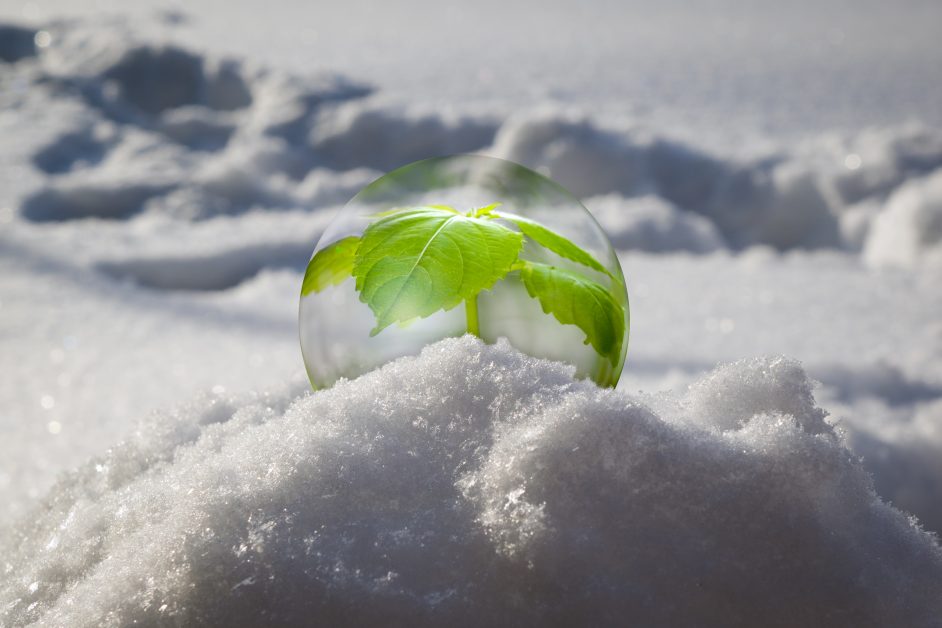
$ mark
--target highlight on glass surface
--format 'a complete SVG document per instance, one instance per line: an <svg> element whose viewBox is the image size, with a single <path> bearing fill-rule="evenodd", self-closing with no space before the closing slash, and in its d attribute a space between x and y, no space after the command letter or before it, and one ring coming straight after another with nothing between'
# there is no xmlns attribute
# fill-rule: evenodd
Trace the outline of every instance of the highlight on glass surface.
<svg viewBox="0 0 942 628"><path fill-rule="evenodd" d="M573 364L577 377L590 378L602 386L615 386L624 367L630 320L626 283L617 256L601 228L575 196L545 176L510 161L475 155L459 155L418 161L384 175L363 189L341 210L321 236L305 273L299 308L300 343L307 372L314 388L328 387L341 377L353 378L400 356L416 354L425 346L443 338L472 333L490 344L503 337L525 354Z"/></svg>

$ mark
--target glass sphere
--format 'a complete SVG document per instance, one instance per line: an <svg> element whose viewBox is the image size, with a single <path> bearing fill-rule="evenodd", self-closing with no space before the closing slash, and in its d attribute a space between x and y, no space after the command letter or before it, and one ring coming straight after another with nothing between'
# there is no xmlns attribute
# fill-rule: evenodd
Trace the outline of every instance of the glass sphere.
<svg viewBox="0 0 942 628"><path fill-rule="evenodd" d="M531 356L566 362L575 367L577 377L590 378L602 386L615 386L622 370L627 349L630 315L624 277L617 256L603 230L579 201L558 184L536 172L506 160L474 155L458 155L418 161L395 170L367 185L338 213L319 239L306 274L299 309L300 342L306 370L314 389L325 388L341 378L353 378L401 356L418 354L422 348L443 338L472 333L491 344L503 336L517 349ZM384 318L383 293L369 284L387 267L411 272L430 255L439 256L420 270L424 282L419 293L441 295L443 306L435 311L424 297L411 316L408 303L397 302L395 320ZM465 299L448 296L453 283L468 293L466 280L452 281L455 272L465 272L490 285ZM497 270L480 271L478 262L484 248L500 257ZM476 221L470 232L459 230L445 242L442 230ZM487 241L487 247L477 235L479 225Z"/></svg>

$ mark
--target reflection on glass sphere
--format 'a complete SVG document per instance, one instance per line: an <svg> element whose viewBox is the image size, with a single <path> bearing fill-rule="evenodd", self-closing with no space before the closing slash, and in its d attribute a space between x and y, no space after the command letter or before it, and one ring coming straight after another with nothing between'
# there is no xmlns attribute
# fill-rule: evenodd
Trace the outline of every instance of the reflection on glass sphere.
<svg viewBox="0 0 942 628"><path fill-rule="evenodd" d="M363 189L338 214L319 239L305 277L299 316L301 348L308 374L314 388L326 388L340 378L353 378L398 357L417 354L423 347L440 339L472 333L491 343L504 336L518 351L574 365L578 377L589 377L601 386L615 386L623 368L629 332L628 297L620 264L604 232L578 200L552 180L513 162L473 154L421 160L384 175Z"/></svg>

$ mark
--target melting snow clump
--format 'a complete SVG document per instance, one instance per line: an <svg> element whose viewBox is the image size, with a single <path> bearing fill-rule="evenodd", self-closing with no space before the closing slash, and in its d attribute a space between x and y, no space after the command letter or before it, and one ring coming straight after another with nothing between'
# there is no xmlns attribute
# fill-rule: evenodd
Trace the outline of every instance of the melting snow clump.
<svg viewBox="0 0 942 628"><path fill-rule="evenodd" d="M359 378L298 399L291 392L246 397L214 395L144 422L134 437L62 478L33 513L0 544L0 623L80 626L170 623L181 625L615 625L763 625L931 626L942 617L942 552L931 535L875 495L869 478L813 400L811 384L798 364L782 359L751 359L722 367L692 386L686 396L639 398L574 380L568 367L523 356L504 342L491 347L467 337L446 340Z"/></svg>

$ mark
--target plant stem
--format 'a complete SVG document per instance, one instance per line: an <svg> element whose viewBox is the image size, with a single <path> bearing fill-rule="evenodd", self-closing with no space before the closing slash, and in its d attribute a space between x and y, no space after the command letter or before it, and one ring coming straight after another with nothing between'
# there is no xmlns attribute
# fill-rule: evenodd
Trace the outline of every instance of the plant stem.
<svg viewBox="0 0 942 628"><path fill-rule="evenodd" d="M465 301L467 328L467 333L480 337L478 314L477 294Z"/></svg>

